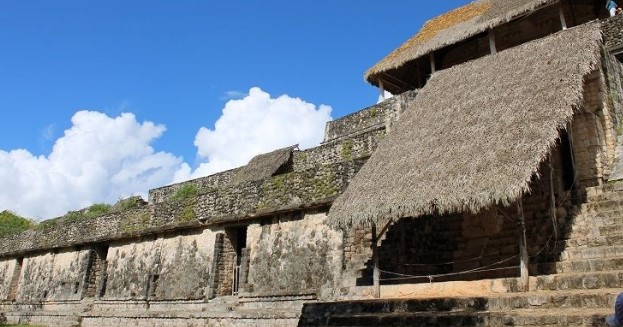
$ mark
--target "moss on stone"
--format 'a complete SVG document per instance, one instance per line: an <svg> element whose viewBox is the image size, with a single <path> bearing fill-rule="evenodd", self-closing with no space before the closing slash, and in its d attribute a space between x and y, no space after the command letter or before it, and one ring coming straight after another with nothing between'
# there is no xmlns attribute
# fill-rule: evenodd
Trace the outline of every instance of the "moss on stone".
<svg viewBox="0 0 623 327"><path fill-rule="evenodd" d="M194 202L189 199L184 204L178 211L178 215L177 213L175 217L175 222L189 222L197 219L194 209Z"/></svg>
<svg viewBox="0 0 623 327"><path fill-rule="evenodd" d="M148 211L141 211L134 214L128 215L121 220L119 228L119 232L126 233L138 232L147 229L149 226L150 217Z"/></svg>
<svg viewBox="0 0 623 327"><path fill-rule="evenodd" d="M337 194L339 190L336 186L335 182L337 178L336 174L331 171L310 181L312 184L312 194L315 199L320 199L332 196Z"/></svg>
<svg viewBox="0 0 623 327"><path fill-rule="evenodd" d="M178 189L175 192L172 196L172 200L175 201L179 202L187 199L195 197L198 193L198 191L199 191L197 186L193 184L188 183L183 185Z"/></svg>
<svg viewBox="0 0 623 327"><path fill-rule="evenodd" d="M370 111L370 117L374 117L373 118L377 116L378 112L377 113L377 108L373 107Z"/></svg>
<svg viewBox="0 0 623 327"><path fill-rule="evenodd" d="M342 143L341 152L341 158L346 161L354 159L353 158L353 144L352 140L347 140Z"/></svg>

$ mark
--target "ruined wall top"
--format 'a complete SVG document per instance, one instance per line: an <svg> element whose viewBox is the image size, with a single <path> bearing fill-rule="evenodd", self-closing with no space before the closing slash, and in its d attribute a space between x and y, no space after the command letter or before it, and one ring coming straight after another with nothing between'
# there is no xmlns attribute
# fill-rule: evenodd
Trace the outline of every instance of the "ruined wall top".
<svg viewBox="0 0 623 327"><path fill-rule="evenodd" d="M341 139L350 137L371 130L389 127L392 123L396 121L399 115L413 100L418 91L408 91L398 95L394 96L375 105L327 123L325 131L325 135L323 143L329 143Z"/></svg>

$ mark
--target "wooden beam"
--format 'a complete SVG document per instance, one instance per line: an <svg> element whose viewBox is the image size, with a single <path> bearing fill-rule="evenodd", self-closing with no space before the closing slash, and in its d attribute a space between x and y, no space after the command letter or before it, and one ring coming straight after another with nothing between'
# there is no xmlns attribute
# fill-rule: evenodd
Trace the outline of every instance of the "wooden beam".
<svg viewBox="0 0 623 327"><path fill-rule="evenodd" d="M379 84L380 96L381 100L385 100L385 91L382 79L379 79Z"/></svg>
<svg viewBox="0 0 623 327"><path fill-rule="evenodd" d="M377 244L378 240L376 229L376 224L372 223L371 227L372 233L372 249L373 263L374 267L373 268L373 298L380 298L380 273L379 269L378 246Z"/></svg>
<svg viewBox="0 0 623 327"><path fill-rule="evenodd" d="M377 237L377 244L378 242L387 231L389 227L393 221L394 220L390 219L381 230L378 234Z"/></svg>
<svg viewBox="0 0 623 327"><path fill-rule="evenodd" d="M420 66L420 62L418 61L417 60L415 64L416 68L416 73L417 77L416 82L416 88L420 89L421 87L422 89L422 84L423 76L421 76Z"/></svg>
<svg viewBox="0 0 623 327"><path fill-rule="evenodd" d="M435 61L434 52L432 52L429 54L431 69L431 75L436 72L436 65Z"/></svg>
<svg viewBox="0 0 623 327"><path fill-rule="evenodd" d="M565 30L567 29L567 25L565 16L564 11L563 5L564 4L560 3L559 10L559 15L562 29Z"/></svg>
<svg viewBox="0 0 623 327"><path fill-rule="evenodd" d="M488 34L489 38L490 54L492 54L492 55L497 53L497 51L495 39L495 34L493 30L489 30Z"/></svg>
<svg viewBox="0 0 623 327"><path fill-rule="evenodd" d="M527 248L525 221L523 209L522 199L520 198L517 205L518 222L517 222L519 229L519 244L520 266L520 276L519 287L520 291L527 292L529 289L529 270L528 268L529 260Z"/></svg>

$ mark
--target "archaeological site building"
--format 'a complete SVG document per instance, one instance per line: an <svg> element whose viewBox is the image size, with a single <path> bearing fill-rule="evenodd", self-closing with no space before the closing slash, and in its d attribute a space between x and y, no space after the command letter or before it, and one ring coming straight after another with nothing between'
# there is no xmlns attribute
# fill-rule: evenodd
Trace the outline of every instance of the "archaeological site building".
<svg viewBox="0 0 623 327"><path fill-rule="evenodd" d="M91 220L62 217L40 224L38 228L0 239L0 310L10 322L28 322L56 326L267 326L600 326L612 307L614 296L623 289L623 181L622 143L623 125L622 67L619 57L623 51L623 16L609 17L602 0L479 0L426 22L423 29L364 73L368 82L396 96L327 124L323 144L303 151L293 146L255 157L245 166L183 183L150 190L147 203L135 198L133 204Z"/></svg>

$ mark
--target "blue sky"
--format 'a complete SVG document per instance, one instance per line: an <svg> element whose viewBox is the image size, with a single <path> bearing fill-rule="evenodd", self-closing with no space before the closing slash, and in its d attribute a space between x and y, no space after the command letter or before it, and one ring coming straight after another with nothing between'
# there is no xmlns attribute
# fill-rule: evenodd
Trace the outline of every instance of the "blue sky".
<svg viewBox="0 0 623 327"><path fill-rule="evenodd" d="M243 164L252 155L284 144L299 143L311 146L319 141L325 120L340 117L376 103L378 91L363 80L363 72L415 33L426 20L469 2L464 0L432 1L276 1L163 1L5 0L0 2L0 159L0 180L5 186L0 192L0 211L7 209L38 219L46 218L96 202L110 202L123 196L143 194L150 188ZM264 120L266 114L290 117L267 121L264 127L253 133L244 134L254 127L249 122ZM229 152L241 152L238 158L229 158Z"/></svg>

